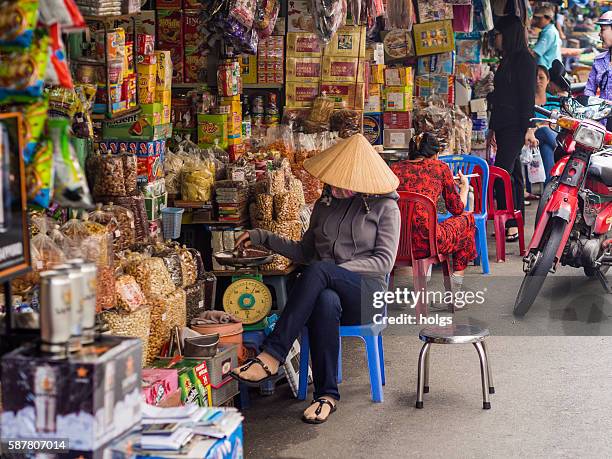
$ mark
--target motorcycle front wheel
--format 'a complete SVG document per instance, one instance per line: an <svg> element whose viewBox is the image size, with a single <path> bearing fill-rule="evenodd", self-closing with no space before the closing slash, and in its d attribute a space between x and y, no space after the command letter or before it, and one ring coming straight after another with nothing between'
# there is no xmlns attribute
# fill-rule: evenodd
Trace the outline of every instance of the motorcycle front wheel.
<svg viewBox="0 0 612 459"><path fill-rule="evenodd" d="M560 178L559 176L553 176L550 180L546 185L538 202L538 206L534 226L534 230L537 225L551 196L553 192L557 189L559 184Z"/></svg>
<svg viewBox="0 0 612 459"><path fill-rule="evenodd" d="M518 293L513 312L515 316L523 317L531 307L541 289L546 277L553 265L557 250L561 242L567 222L558 218L554 218L549 223L550 229L547 233L548 235L542 247L537 254L537 258L530 270L525 275Z"/></svg>

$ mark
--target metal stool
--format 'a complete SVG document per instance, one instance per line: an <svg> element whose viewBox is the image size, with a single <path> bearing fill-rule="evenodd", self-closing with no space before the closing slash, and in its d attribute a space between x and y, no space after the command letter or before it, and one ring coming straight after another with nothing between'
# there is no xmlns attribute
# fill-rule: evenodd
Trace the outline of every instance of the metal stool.
<svg viewBox="0 0 612 459"><path fill-rule="evenodd" d="M417 399L416 404L416 408L423 409L423 394L429 392L429 351L432 344L473 344L477 351L479 356L480 362L483 398L483 409L491 409L489 394L495 394L491 370L488 359L484 340L490 335L489 330L472 325L453 325L442 327L428 327L421 330L418 337L425 343L420 352L418 366Z"/></svg>

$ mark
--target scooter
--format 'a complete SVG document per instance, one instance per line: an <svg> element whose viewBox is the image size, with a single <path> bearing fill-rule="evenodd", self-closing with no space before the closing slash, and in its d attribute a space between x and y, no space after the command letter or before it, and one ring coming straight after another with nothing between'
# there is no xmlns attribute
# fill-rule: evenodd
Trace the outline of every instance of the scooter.
<svg viewBox="0 0 612 459"><path fill-rule="evenodd" d="M547 117L536 121L547 122L554 128L560 128L564 136L563 146L567 154L556 164L553 172L558 178L552 187L548 199L542 197L542 208L537 220L536 229L523 262L524 278L518 293L514 308L514 315L524 316L533 304L549 272L555 272L559 264L582 268L587 276L597 276L607 293L612 293L612 289L605 276L612 263L612 239L608 239L612 226L612 147L612 133L599 123L590 119L580 119L536 106L537 112Z"/></svg>

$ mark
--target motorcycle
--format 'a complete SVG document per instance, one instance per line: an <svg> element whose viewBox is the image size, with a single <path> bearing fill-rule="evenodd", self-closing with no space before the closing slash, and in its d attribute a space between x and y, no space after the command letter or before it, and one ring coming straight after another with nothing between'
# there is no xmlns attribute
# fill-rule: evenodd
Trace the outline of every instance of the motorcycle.
<svg viewBox="0 0 612 459"><path fill-rule="evenodd" d="M586 276L598 278L608 294L612 289L604 276L612 264L612 239L608 239L612 226L612 147L612 132L608 132L604 126L593 119L605 114L602 119L610 114L610 105L601 100L591 101L595 105L584 104L571 97L562 102L564 114L536 106L536 111L548 118L533 120L549 123L553 129L560 129L559 147L565 153L560 161L555 165L551 174L556 177L549 182L541 199L535 231L523 261L524 276L514 307L514 315L524 316L533 304L549 272L555 273L559 264L584 269ZM568 91L570 82L559 79Z"/></svg>

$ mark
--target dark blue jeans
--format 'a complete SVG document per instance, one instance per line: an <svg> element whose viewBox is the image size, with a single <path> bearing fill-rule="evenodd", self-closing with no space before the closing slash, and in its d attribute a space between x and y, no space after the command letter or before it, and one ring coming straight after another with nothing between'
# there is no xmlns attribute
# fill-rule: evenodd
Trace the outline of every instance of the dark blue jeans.
<svg viewBox="0 0 612 459"><path fill-rule="evenodd" d="M535 135L539 142L540 153L542 158L544 167L546 174L546 178L545 185L550 179L550 173L555 163L554 158L554 153L556 146L557 133L547 126L539 127L535 132Z"/></svg>
<svg viewBox="0 0 612 459"><path fill-rule="evenodd" d="M337 380L339 348L339 324L352 325L372 321L372 302L362 301L364 290L370 290L369 283L360 275L347 270L329 262L316 262L304 269L290 292L286 306L274 328L263 344L263 350L283 364L289 351L305 326L308 328L314 387L314 397L329 396L339 400L338 384ZM362 310L362 304L367 306Z"/></svg>

